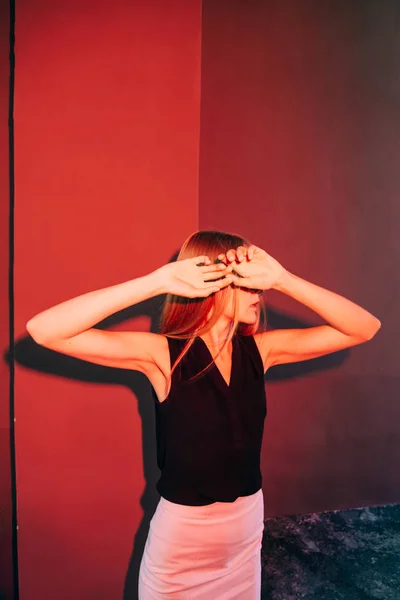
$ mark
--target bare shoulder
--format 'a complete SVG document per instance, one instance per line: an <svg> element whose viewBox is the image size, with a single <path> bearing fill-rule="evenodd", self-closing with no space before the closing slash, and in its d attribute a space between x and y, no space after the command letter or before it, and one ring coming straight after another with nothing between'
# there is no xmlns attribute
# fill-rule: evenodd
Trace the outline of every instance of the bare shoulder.
<svg viewBox="0 0 400 600"><path fill-rule="evenodd" d="M170 387L169 377L171 370L169 346L167 337L160 334L149 334L153 336L148 340L151 348L150 352L152 360L141 363L139 369L145 374L152 386L159 401L159 402L163 402L168 395Z"/></svg>
<svg viewBox="0 0 400 600"><path fill-rule="evenodd" d="M126 332L130 339L130 358L127 367L134 370L138 370L146 374L149 378L153 379L154 373L162 374L163 377L168 377L170 369L170 361L168 340L165 335L148 332Z"/></svg>
<svg viewBox="0 0 400 600"><path fill-rule="evenodd" d="M167 377L169 376L170 366L170 359L168 339L165 335L160 334L148 333L147 341L149 353L151 360L145 363L151 368L157 368Z"/></svg>
<svg viewBox="0 0 400 600"><path fill-rule="evenodd" d="M259 333L253 335L255 341L262 359L264 370L265 373L269 367L269 358L270 350L269 337L270 331L266 331Z"/></svg>

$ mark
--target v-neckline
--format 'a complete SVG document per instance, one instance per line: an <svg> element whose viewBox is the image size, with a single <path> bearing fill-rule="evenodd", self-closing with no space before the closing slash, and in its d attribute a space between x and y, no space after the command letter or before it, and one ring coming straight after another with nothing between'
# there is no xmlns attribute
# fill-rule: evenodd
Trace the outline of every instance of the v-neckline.
<svg viewBox="0 0 400 600"><path fill-rule="evenodd" d="M234 360L236 356L236 336L234 335L232 339L232 349L231 360L230 379L228 384L226 381L214 359L205 341L199 336L197 337L201 342L213 364L210 368L214 368L220 381L221 381L227 390L231 390L233 380L235 363Z"/></svg>

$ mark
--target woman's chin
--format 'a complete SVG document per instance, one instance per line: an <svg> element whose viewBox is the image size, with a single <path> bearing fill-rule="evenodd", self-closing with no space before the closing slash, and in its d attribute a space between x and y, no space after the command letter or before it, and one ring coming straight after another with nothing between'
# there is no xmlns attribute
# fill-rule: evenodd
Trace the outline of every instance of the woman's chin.
<svg viewBox="0 0 400 600"><path fill-rule="evenodd" d="M258 315L256 311L255 310L253 315L242 315L244 316L240 319L240 323L250 325L254 324L257 321Z"/></svg>

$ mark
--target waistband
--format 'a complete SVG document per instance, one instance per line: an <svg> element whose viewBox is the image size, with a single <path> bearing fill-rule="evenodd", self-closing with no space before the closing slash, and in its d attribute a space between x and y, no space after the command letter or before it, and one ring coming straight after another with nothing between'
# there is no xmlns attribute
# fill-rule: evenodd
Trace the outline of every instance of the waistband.
<svg viewBox="0 0 400 600"><path fill-rule="evenodd" d="M215 502L211 504L200 506L185 505L172 502L162 497L160 499L160 506L167 511L178 516L185 517L200 518L212 515L217 517L220 516L225 516L228 514L235 514L244 510L248 510L263 501L263 496L262 487L256 492L247 496L241 496L232 502Z"/></svg>

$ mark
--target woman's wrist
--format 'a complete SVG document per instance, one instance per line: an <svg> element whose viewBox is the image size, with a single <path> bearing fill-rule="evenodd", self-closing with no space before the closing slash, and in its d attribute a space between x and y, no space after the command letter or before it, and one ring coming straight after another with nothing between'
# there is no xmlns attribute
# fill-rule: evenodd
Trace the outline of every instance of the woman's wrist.
<svg viewBox="0 0 400 600"><path fill-rule="evenodd" d="M283 293L287 293L290 289L290 284L294 277L294 275L288 271L285 270L285 271L282 275L271 287L271 289L274 289Z"/></svg>
<svg viewBox="0 0 400 600"><path fill-rule="evenodd" d="M162 270L162 268L158 268L151 272L146 276L149 286L150 286L151 296L155 296L168 293L168 286L166 280L165 274Z"/></svg>

